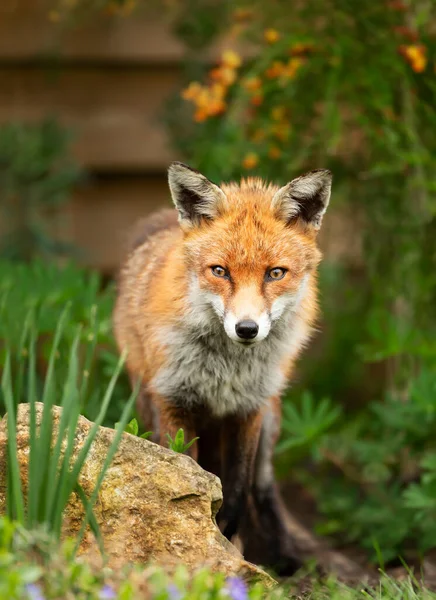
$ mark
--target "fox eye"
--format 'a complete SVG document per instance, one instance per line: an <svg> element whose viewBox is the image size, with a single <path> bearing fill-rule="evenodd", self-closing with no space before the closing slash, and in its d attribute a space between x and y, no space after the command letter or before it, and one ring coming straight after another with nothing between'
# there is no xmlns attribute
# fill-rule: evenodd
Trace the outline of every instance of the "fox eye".
<svg viewBox="0 0 436 600"><path fill-rule="evenodd" d="M221 266L218 265L216 266L211 267L212 272L215 276L223 278L226 277L228 277L228 273L226 269Z"/></svg>
<svg viewBox="0 0 436 600"><path fill-rule="evenodd" d="M287 271L286 269L277 267L276 268L270 269L266 274L266 280L272 281L271 280L277 281L283 279Z"/></svg>

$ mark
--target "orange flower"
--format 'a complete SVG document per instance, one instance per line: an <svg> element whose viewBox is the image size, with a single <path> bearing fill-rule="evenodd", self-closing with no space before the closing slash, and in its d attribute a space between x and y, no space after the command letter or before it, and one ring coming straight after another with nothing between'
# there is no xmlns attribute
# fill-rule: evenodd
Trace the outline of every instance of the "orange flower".
<svg viewBox="0 0 436 600"><path fill-rule="evenodd" d="M295 78L296 75L303 63L303 59L301 58L291 58L285 68L283 74L286 78L291 79Z"/></svg>
<svg viewBox="0 0 436 600"><path fill-rule="evenodd" d="M259 158L257 154L253 152L251 152L247 154L243 160L242 164L244 168L248 170L253 168L257 166L259 162Z"/></svg>
<svg viewBox="0 0 436 600"><path fill-rule="evenodd" d="M213 69L210 73L211 78L218 81L222 82L224 85L228 86L232 85L235 81L237 76L235 69L229 67L223 66L218 68Z"/></svg>
<svg viewBox="0 0 436 600"><path fill-rule="evenodd" d="M281 155L281 150L276 146L271 146L268 153L269 157L274 160L279 158Z"/></svg>
<svg viewBox="0 0 436 600"><path fill-rule="evenodd" d="M196 110L194 114L194 120L197 122L203 122L207 119L208 115L207 111L205 109L201 108L200 108Z"/></svg>
<svg viewBox="0 0 436 600"><path fill-rule="evenodd" d="M231 50L228 50L223 52L221 59L223 65L230 68L236 69L241 66L242 62L241 57L235 52Z"/></svg>
<svg viewBox="0 0 436 600"><path fill-rule="evenodd" d="M196 82L192 82L182 91L181 95L183 99L192 101L196 99L201 92L203 88L200 83Z"/></svg>
<svg viewBox="0 0 436 600"><path fill-rule="evenodd" d="M221 100L214 100L210 103L208 111L210 116L215 116L221 114L226 110L227 106L225 102Z"/></svg>
<svg viewBox="0 0 436 600"><path fill-rule="evenodd" d="M264 31L264 38L267 43L272 44L276 43L280 38L280 33L276 30L272 28L270 28Z"/></svg>
<svg viewBox="0 0 436 600"><path fill-rule="evenodd" d="M225 86L221 83L219 82L211 85L210 90L211 95L215 98L218 99L223 99L225 96L227 91Z"/></svg>
<svg viewBox="0 0 436 600"><path fill-rule="evenodd" d="M263 95L261 94L255 94L251 99L251 104L255 106L260 106L263 102Z"/></svg>
<svg viewBox="0 0 436 600"><path fill-rule="evenodd" d="M243 85L246 90L254 92L261 88L262 82L260 78L258 77L250 77L243 81Z"/></svg>
<svg viewBox="0 0 436 600"><path fill-rule="evenodd" d="M286 68L283 62L279 61L274 61L271 66L266 71L266 76L271 79L276 78L281 76Z"/></svg>
<svg viewBox="0 0 436 600"><path fill-rule="evenodd" d="M200 108L206 109L210 101L210 94L209 89L204 87L197 96L194 101L197 107Z"/></svg>
<svg viewBox="0 0 436 600"><path fill-rule="evenodd" d="M399 51L405 58L415 72L419 73L423 72L426 68L427 64L426 47L422 45L408 45L406 46L400 46Z"/></svg>

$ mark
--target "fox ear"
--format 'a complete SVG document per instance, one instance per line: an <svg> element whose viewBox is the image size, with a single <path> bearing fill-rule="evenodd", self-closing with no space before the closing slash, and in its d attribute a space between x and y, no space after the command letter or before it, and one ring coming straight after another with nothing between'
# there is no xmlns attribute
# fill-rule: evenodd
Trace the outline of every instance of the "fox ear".
<svg viewBox="0 0 436 600"><path fill-rule="evenodd" d="M272 200L272 207L279 218L283 219L288 223L300 216L307 223L313 226L316 230L320 228L323 216L328 206L331 192L332 175L329 170L314 170L293 180L277 191Z"/></svg>
<svg viewBox="0 0 436 600"><path fill-rule="evenodd" d="M199 172L179 162L173 162L170 166L168 172L168 177L169 185L173 201L179 213L179 220L181 224L190 227L200 223L201 219L212 219L220 213L226 202L226 197L223 191Z"/></svg>

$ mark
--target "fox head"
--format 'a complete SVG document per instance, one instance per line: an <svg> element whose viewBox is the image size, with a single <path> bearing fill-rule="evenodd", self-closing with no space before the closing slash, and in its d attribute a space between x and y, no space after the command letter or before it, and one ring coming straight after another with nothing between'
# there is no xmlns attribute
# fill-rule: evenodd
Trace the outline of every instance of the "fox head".
<svg viewBox="0 0 436 600"><path fill-rule="evenodd" d="M307 295L313 293L314 275L321 256L316 244L316 237L329 202L332 176L328 170L312 171L293 180L281 188L263 183L260 179L242 180L240 184L233 183L217 186L197 171L181 163L175 162L169 167L169 184L173 200L179 215L179 222L184 234L184 259L189 276L190 298L195 310L209 314L212 308L222 324L227 335L233 342L249 346L263 341L273 328L284 327L287 316L296 311Z"/></svg>

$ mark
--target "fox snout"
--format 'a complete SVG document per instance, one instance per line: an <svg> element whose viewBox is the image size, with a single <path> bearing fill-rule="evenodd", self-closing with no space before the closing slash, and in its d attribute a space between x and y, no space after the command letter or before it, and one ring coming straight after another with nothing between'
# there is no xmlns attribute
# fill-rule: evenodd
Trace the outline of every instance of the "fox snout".
<svg viewBox="0 0 436 600"><path fill-rule="evenodd" d="M243 340L253 340L257 335L259 330L259 326L255 321L251 320L243 320L235 324L235 329L237 336Z"/></svg>

